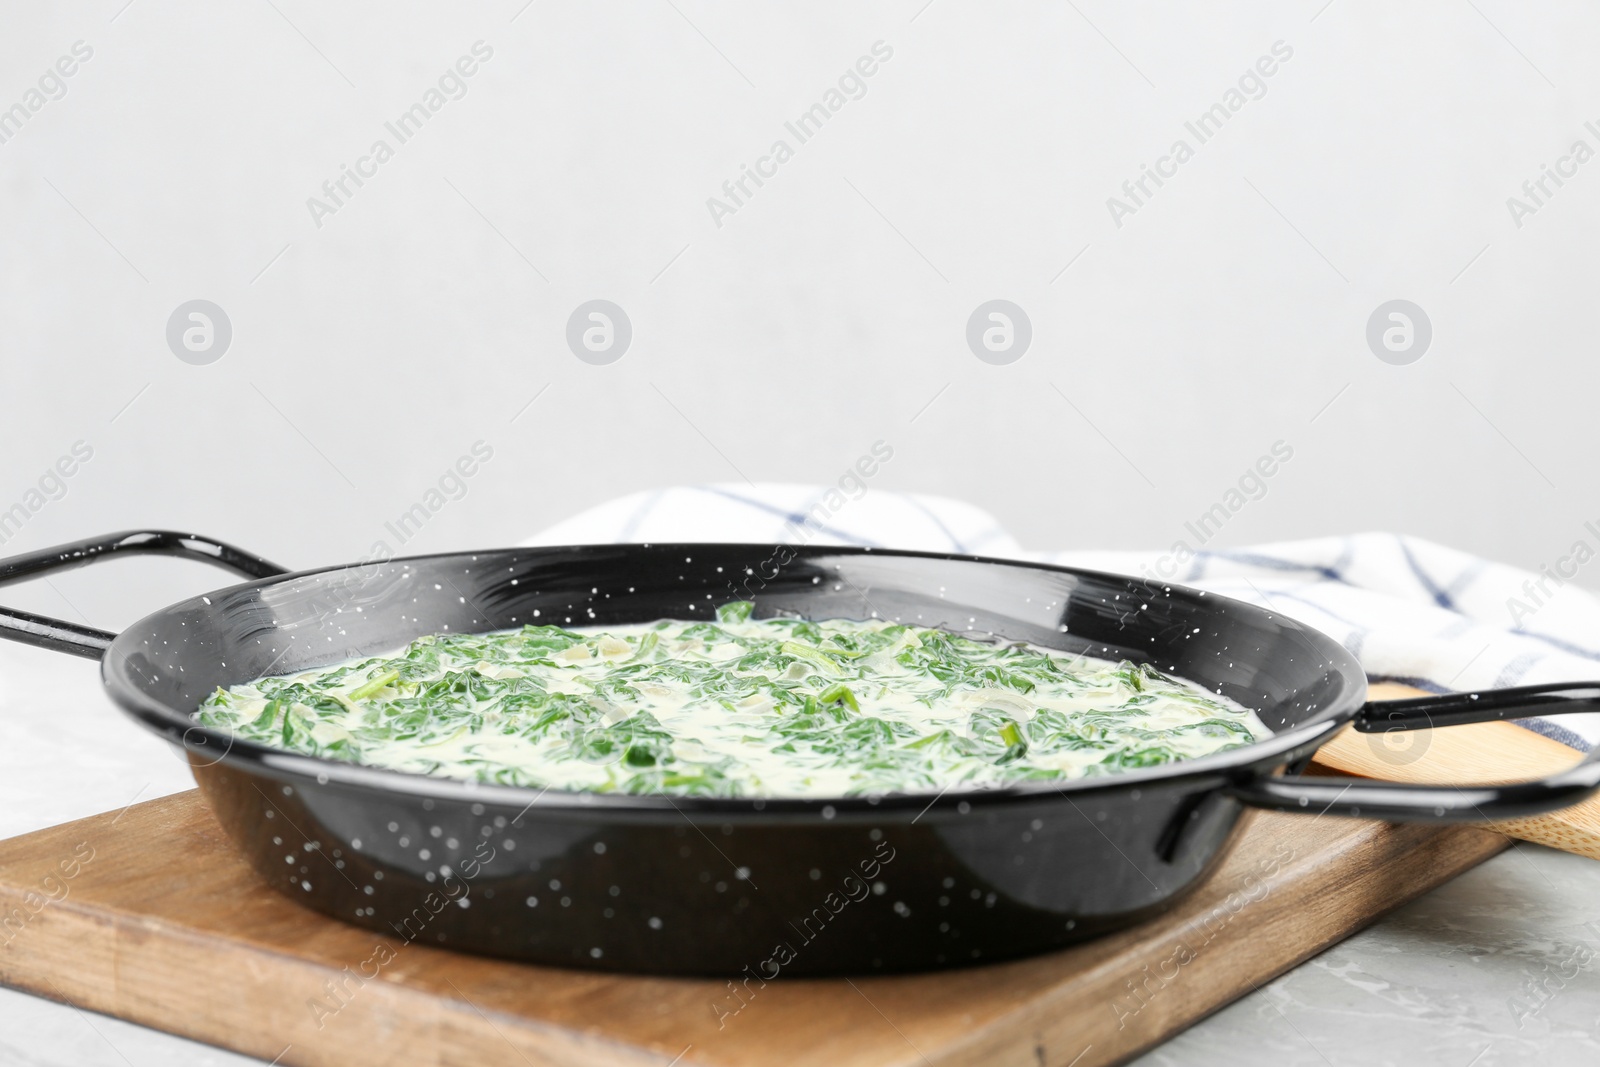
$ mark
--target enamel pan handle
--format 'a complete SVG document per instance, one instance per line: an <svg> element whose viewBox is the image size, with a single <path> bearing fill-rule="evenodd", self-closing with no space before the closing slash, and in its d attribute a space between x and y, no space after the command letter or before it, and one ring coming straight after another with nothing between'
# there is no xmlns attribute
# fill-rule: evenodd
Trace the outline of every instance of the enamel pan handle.
<svg viewBox="0 0 1600 1067"><path fill-rule="evenodd" d="M248 577L265 578L287 573L286 569L225 543L196 535L166 531L126 531L79 542L60 545L0 561L0 587L58 571L78 567L116 556L137 555L168 555L203 561ZM0 606L0 638L93 659L100 659L116 635L109 632Z"/></svg>
<svg viewBox="0 0 1600 1067"><path fill-rule="evenodd" d="M1227 791L1244 803L1273 810L1360 817L1399 822L1488 822L1531 816L1572 806L1600 790L1600 746L1596 746L1580 763L1543 779L1502 785L1453 787L1309 776L1256 776L1234 780ZM1372 733L1458 725L1497 720L1600 711L1600 682L1549 684L1367 703L1352 721L1357 732Z"/></svg>

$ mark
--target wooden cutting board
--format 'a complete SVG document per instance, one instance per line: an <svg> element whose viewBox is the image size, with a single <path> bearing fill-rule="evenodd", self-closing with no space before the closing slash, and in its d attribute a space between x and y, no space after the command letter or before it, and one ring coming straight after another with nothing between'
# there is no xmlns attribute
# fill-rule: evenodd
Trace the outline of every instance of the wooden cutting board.
<svg viewBox="0 0 1600 1067"><path fill-rule="evenodd" d="M1547 776L1580 761L1581 753L1510 722L1491 722L1443 729L1365 735L1346 729L1319 750L1313 767L1348 775L1434 785L1492 784ZM1600 796L1563 810L1539 816L1489 824L1492 829L1524 840L1600 859ZM1400 699L1422 695L1420 690L1381 682L1370 686L1369 695L1374 700Z"/></svg>
<svg viewBox="0 0 1600 1067"><path fill-rule="evenodd" d="M735 1002L721 981L627 977L485 960L390 939L319 916L265 887L232 848L194 790L0 843L0 919L0 978L5 984L285 1064L635 1065L640 1064L872 1067L920 1064L1096 1065L1115 1062L1164 1038L1395 907L1505 848L1504 836L1472 828L1433 829L1260 813L1218 873L1167 917L1049 957L911 977L774 981L719 1027L717 1010ZM397 957L374 979L334 999L326 987L374 956L381 942Z"/></svg>
<svg viewBox="0 0 1600 1067"><path fill-rule="evenodd" d="M1166 915L1139 927L1069 950L1023 961L916 976L773 982L729 1016L732 992L720 981L634 977L521 965L402 943L316 915L260 884L193 791L0 842L0 983L288 1065L645 1065L876 1067L1013 1064L1019 1067L1092 1067L1127 1059L1506 846L1505 836L1476 828L1401 826L1300 815L1255 814L1217 873ZM396 958L365 983L349 977L382 943Z"/></svg>

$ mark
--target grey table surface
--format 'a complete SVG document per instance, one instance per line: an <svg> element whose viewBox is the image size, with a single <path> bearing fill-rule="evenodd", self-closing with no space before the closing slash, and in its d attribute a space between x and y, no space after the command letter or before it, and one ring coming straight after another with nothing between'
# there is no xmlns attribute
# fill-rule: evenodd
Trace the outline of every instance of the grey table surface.
<svg viewBox="0 0 1600 1067"><path fill-rule="evenodd" d="M1600 863L1535 846L1519 845L1401 909L1222 1010L1134 1062L1144 1067L1328 1065L1332 1067L1488 1067L1536 1062L1542 1067L1600 1064ZM170 748L123 718L101 691L95 663L0 643L0 837L8 837L192 787L187 768ZM0 1064L75 1067L214 1067L262 1062L12 990L0 989Z"/></svg>

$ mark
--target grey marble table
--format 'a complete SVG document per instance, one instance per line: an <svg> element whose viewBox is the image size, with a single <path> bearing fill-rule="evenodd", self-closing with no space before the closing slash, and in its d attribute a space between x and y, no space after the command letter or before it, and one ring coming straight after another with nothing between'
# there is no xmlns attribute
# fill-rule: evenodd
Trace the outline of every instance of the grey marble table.
<svg viewBox="0 0 1600 1067"><path fill-rule="evenodd" d="M1518 846L1400 910L1214 1015L1136 1061L1142 1067L1329 1065L1333 1067L1488 1067L1536 1062L1542 1067L1600 1064L1600 863L1533 846ZM0 643L0 837L7 837L191 787L188 769L168 747L123 719L101 692L94 663ZM75 1067L216 1067L261 1062L10 990L0 989L0 1064Z"/></svg>

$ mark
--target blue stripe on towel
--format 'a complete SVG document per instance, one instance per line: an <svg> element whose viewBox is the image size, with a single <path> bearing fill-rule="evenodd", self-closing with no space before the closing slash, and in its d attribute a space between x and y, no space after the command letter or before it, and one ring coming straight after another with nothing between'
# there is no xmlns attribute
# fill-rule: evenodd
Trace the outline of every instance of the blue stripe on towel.
<svg viewBox="0 0 1600 1067"><path fill-rule="evenodd" d="M1581 736L1555 723L1543 718L1525 718L1511 721L1518 725L1583 753L1589 752L1589 745Z"/></svg>
<svg viewBox="0 0 1600 1067"><path fill-rule="evenodd" d="M706 486L698 488L702 491L720 496L766 513L781 517L801 528L808 528L851 544L870 547L883 547L878 542L813 520L807 513L798 513L757 500L750 499L720 488Z"/></svg>
<svg viewBox="0 0 1600 1067"><path fill-rule="evenodd" d="M950 543L952 552L964 554L970 552L940 518L919 499L915 496L909 494L904 498L922 512L933 522L946 537Z"/></svg>
<svg viewBox="0 0 1600 1067"><path fill-rule="evenodd" d="M1467 566L1445 589L1455 599L1472 584L1487 568L1486 561L1477 559Z"/></svg>
<svg viewBox="0 0 1600 1067"><path fill-rule="evenodd" d="M1319 574L1331 580L1344 583L1343 575L1336 569L1318 564L1310 564L1285 560L1253 553L1230 550L1213 552L1201 551L1196 553L1197 562L1201 557L1213 557L1257 567L1264 570L1272 570L1288 572L1299 571Z"/></svg>
<svg viewBox="0 0 1600 1067"><path fill-rule="evenodd" d="M1445 589L1441 588L1423 568L1417 560L1405 538L1395 534L1395 539L1407 564L1422 586L1440 607L1453 611L1457 610L1453 601Z"/></svg>

